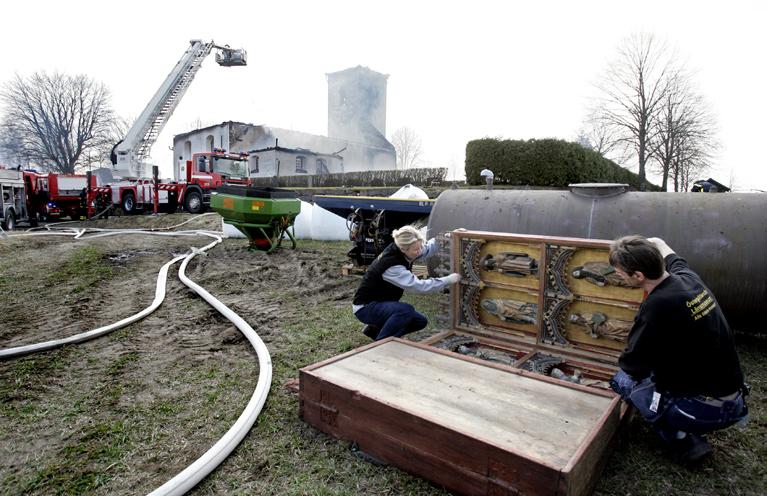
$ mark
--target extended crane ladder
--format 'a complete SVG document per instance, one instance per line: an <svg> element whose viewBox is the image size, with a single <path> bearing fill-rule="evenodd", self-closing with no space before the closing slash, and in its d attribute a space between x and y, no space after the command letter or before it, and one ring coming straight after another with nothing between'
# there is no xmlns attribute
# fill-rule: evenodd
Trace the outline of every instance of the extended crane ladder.
<svg viewBox="0 0 767 496"><path fill-rule="evenodd" d="M158 105L154 110L145 128L139 135L143 137L134 157L141 162L148 156L150 150L168 119L175 109L183 95L190 85L202 63L214 46L212 42L206 43L199 42L192 45L188 50L194 52L193 57L187 63L186 69L182 70L170 87L166 97L162 100L162 105Z"/></svg>

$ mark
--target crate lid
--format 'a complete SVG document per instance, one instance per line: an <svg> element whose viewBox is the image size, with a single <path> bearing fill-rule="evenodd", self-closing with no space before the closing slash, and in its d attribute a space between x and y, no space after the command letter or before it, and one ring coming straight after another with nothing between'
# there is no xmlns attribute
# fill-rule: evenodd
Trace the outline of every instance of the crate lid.
<svg viewBox="0 0 767 496"><path fill-rule="evenodd" d="M624 348L637 311L644 295L641 289L628 287L609 264L608 258L610 241L600 240L472 231L455 231L450 235L453 269L462 274L462 280L451 301L453 326L462 332L518 343L613 364Z"/></svg>

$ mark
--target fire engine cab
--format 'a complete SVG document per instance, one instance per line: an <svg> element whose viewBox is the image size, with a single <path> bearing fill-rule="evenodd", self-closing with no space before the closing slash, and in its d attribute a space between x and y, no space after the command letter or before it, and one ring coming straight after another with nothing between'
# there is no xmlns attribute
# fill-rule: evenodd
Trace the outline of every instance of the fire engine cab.
<svg viewBox="0 0 767 496"><path fill-rule="evenodd" d="M228 153L224 149L214 148L213 151L193 154L192 159L179 164L179 169L176 175L180 180L186 182L182 203L185 209L191 213L198 213L210 204L211 191L225 185L249 185L248 154L244 152L238 154Z"/></svg>

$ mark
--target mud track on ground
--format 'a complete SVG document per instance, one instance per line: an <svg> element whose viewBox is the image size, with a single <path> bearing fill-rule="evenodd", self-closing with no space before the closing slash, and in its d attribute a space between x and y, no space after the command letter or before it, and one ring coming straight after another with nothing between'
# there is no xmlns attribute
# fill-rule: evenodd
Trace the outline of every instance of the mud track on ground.
<svg viewBox="0 0 767 496"><path fill-rule="evenodd" d="M104 494L147 492L165 482L210 447L232 424L254 390L259 375L256 354L238 329L178 280L179 261L169 272L166 300L157 311L135 324L99 339L53 351L0 362L2 409L0 456L0 493L49 493L52 487L63 493L86 490ZM0 322L0 349L65 337L118 321L149 306L154 296L157 274L162 265L175 256L210 243L210 237L171 237L125 235L77 240L63 237L43 236L0 240L0 261L4 308ZM246 320L268 345L273 357L287 352L286 327L314 306L329 303L348 310L357 280L341 276L339 253L302 246L269 254L248 250L245 239L229 239L191 261L186 274ZM163 227L194 218L180 229L221 229L218 215L195 218L180 213L152 219L143 216L115 218L86 225L106 228ZM87 448L97 436L108 437L110 450L125 450L102 457ZM97 270L78 266L76 259L87 255ZM196 402L217 401L225 396L227 401L211 409ZM108 481L91 480L91 473L110 473ZM221 381L234 386L231 393L221 389Z"/></svg>

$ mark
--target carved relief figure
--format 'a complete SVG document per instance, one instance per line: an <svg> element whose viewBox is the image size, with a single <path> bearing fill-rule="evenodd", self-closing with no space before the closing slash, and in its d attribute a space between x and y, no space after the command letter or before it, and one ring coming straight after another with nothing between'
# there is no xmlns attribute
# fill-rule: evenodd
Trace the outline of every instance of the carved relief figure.
<svg viewBox="0 0 767 496"><path fill-rule="evenodd" d="M598 312L592 313L574 313L570 315L569 320L578 325L585 327L589 330L591 336L595 338L603 337L618 341L625 341L632 327L633 322L615 319L611 319L603 313Z"/></svg>
<svg viewBox="0 0 767 496"><path fill-rule="evenodd" d="M516 360L511 353L505 352L484 347L472 347L464 345L459 345L455 351L458 353L469 356L473 356L483 360L495 362L510 365L515 365Z"/></svg>
<svg viewBox="0 0 767 496"><path fill-rule="evenodd" d="M571 273L574 278L579 279L583 279L597 286L602 287L607 285L616 286L628 287L621 277L616 273L614 268L609 263L603 262L586 262L584 265L574 268Z"/></svg>
<svg viewBox="0 0 767 496"><path fill-rule="evenodd" d="M536 260L525 253L502 252L495 255L491 254L487 254L481 261L481 265L485 270L498 272L515 277L524 277L528 275L536 275L538 270L538 264Z"/></svg>
<svg viewBox="0 0 767 496"><path fill-rule="evenodd" d="M532 324L536 324L537 304L514 300L500 299L482 299L480 305L489 313L495 316L501 320L515 323Z"/></svg>

